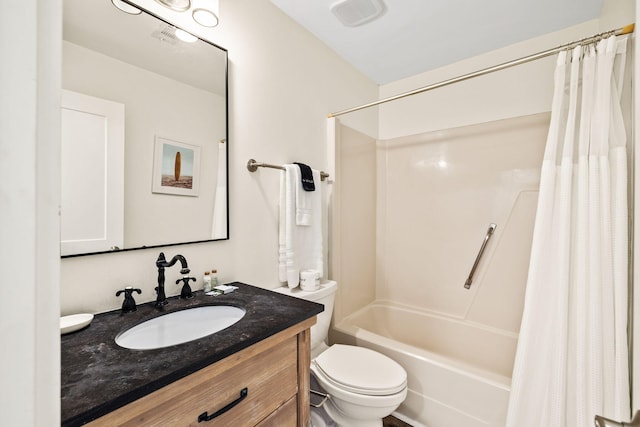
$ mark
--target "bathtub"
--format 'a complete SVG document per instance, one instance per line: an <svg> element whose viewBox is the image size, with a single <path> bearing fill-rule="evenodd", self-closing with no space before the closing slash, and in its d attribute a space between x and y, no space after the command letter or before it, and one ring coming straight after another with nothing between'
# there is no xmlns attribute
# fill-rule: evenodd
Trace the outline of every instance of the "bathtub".
<svg viewBox="0 0 640 427"><path fill-rule="evenodd" d="M469 323L453 318L387 302L375 302L352 314L334 326L331 335L332 342L356 345L370 348L387 355L402 365L407 372L409 392L406 400L398 409L394 415L416 426L437 427L503 427L505 423L513 364L517 340L516 334Z"/></svg>

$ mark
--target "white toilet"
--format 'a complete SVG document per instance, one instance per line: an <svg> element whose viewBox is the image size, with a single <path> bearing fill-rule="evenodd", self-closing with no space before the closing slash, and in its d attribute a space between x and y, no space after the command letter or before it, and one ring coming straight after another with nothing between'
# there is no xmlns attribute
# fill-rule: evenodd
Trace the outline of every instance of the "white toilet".
<svg viewBox="0 0 640 427"><path fill-rule="evenodd" d="M317 323L311 329L311 370L318 383L331 396L322 407L331 418L339 427L382 427L382 419L390 414L405 400L407 393L407 375L405 370L396 362L386 356L369 349L355 346L336 344L327 347L326 340L333 310L337 285L335 281L323 283L317 291L306 291L296 288L281 287L274 290L279 293L316 302L324 305L324 311L318 315ZM317 418L317 414L312 414L312 421Z"/></svg>

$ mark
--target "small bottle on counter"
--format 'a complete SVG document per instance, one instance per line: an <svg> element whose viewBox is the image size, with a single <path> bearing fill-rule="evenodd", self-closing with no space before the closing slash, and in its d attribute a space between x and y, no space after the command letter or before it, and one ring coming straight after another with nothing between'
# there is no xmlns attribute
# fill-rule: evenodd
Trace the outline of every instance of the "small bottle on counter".
<svg viewBox="0 0 640 427"><path fill-rule="evenodd" d="M211 272L210 276L211 278L211 284L212 288L213 288L219 285L217 273L217 270L215 269L214 268Z"/></svg>
<svg viewBox="0 0 640 427"><path fill-rule="evenodd" d="M212 278L209 271L205 271L203 279L204 283L203 289L205 293L208 292L210 292L212 289Z"/></svg>

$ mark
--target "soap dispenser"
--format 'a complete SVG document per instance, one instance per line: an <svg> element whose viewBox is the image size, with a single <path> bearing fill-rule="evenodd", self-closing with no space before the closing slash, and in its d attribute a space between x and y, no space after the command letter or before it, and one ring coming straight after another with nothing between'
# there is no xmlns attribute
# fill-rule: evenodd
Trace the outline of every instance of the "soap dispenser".
<svg viewBox="0 0 640 427"><path fill-rule="evenodd" d="M211 276L209 271L207 271L204 273L203 282L204 280L203 290L206 294L206 292L210 292L212 289L212 281Z"/></svg>
<svg viewBox="0 0 640 427"><path fill-rule="evenodd" d="M217 273L217 270L215 269L214 268L211 272L211 278L212 288L214 288L219 285Z"/></svg>

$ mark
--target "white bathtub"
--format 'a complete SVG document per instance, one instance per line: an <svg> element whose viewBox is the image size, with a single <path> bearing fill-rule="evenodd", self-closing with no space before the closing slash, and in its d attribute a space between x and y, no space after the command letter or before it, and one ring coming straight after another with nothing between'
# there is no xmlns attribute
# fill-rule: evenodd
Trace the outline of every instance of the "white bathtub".
<svg viewBox="0 0 640 427"><path fill-rule="evenodd" d="M513 363L517 339L516 334L468 323L456 319L397 305L390 302L374 302L335 325L331 335L333 341L371 348L388 356L400 363L408 373L409 394L406 400L396 412L399 417L417 426L421 424L428 427L478 427L482 426L503 427L505 423Z"/></svg>

